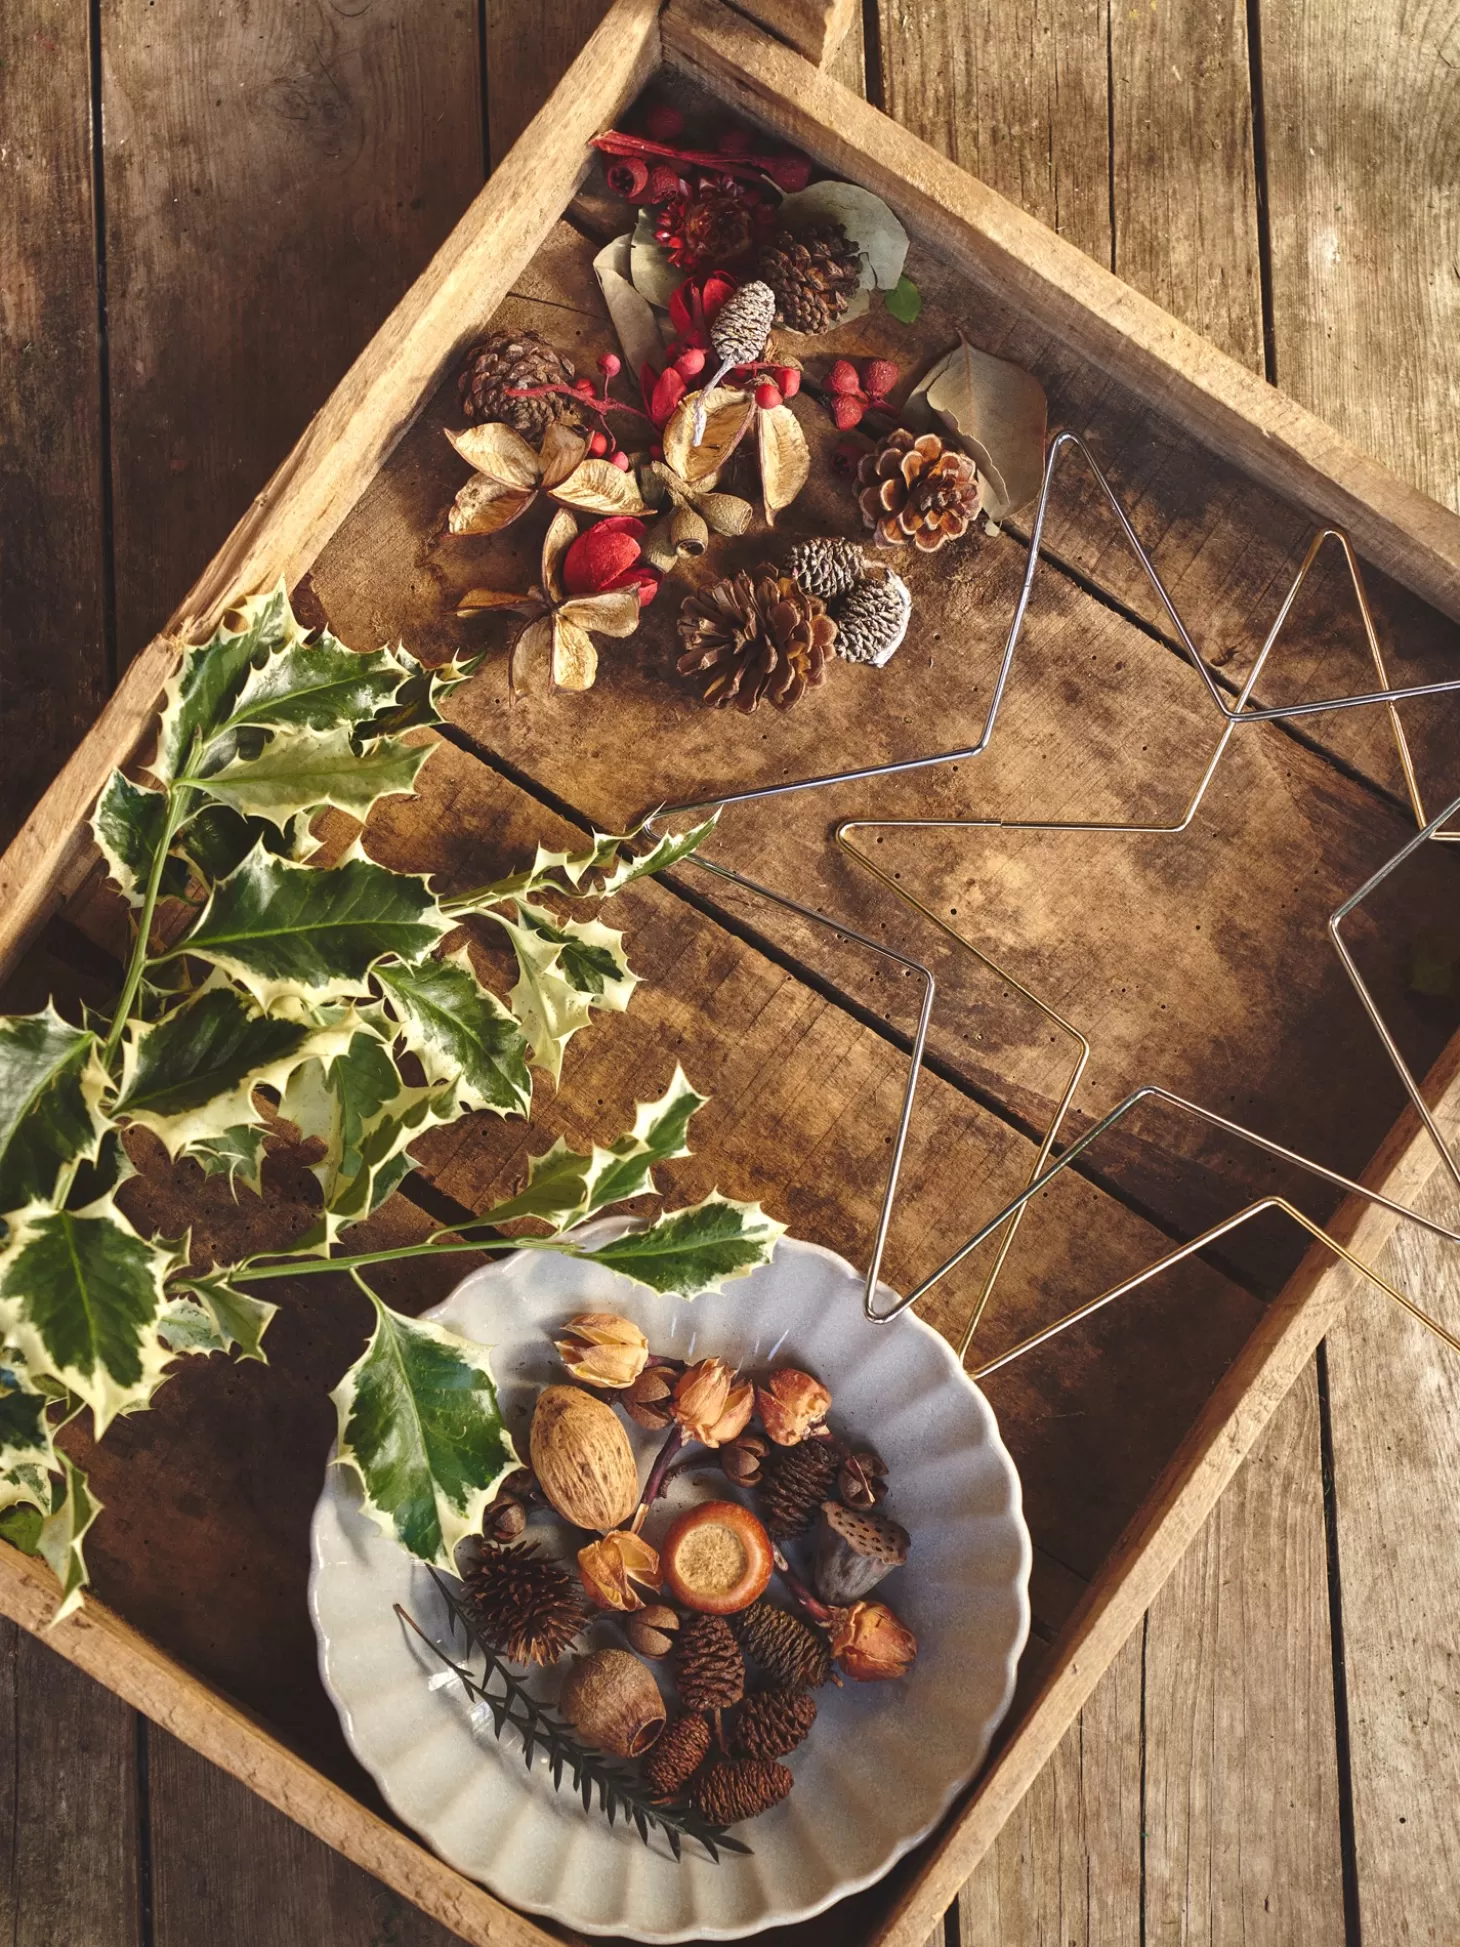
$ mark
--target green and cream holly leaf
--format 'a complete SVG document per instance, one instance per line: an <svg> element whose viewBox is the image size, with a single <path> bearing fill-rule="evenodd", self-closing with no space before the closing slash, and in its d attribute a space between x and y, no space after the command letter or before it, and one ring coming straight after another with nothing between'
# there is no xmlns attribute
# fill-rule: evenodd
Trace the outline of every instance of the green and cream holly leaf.
<svg viewBox="0 0 1460 1947"><path fill-rule="evenodd" d="M310 1057L328 1061L347 1050L360 1022L355 1010L336 1006L313 1010L294 1000L279 1001L276 1012L264 1013L249 995L216 973L197 994L156 1023L129 1022L124 1039L122 1082L111 1114L153 1130L174 1157L187 1146L214 1140L234 1126L259 1121L252 1098L260 1085L283 1091L295 1069Z"/></svg>
<svg viewBox="0 0 1460 1947"><path fill-rule="evenodd" d="M11 1212L36 1199L47 1200L55 1193L61 1170L79 1161L96 1157L105 1126L98 1107L106 1080L95 1057L96 1038L90 1031L70 1026L50 1004L38 1014L0 1018L0 1214Z"/></svg>
<svg viewBox="0 0 1460 1947"><path fill-rule="evenodd" d="M26 1502L43 1511L49 1511L51 1490L49 1477L57 1464L48 1412L50 1401L45 1394L0 1382L0 1510ZM16 1380L21 1376L10 1369L8 1377Z"/></svg>
<svg viewBox="0 0 1460 1947"><path fill-rule="evenodd" d="M592 1005L620 1012L626 1011L639 978L629 967L623 943L623 933L595 921L559 921L542 908L520 899L517 903L518 925L558 949L558 967L571 986L589 997Z"/></svg>
<svg viewBox="0 0 1460 1947"><path fill-rule="evenodd" d="M545 1070L556 1083L560 1079L563 1056L569 1039L591 1020L592 997L570 979L561 964L561 948L556 942L542 937L535 929L493 914L511 938L520 974L509 995L510 1008L525 1033L534 1063Z"/></svg>
<svg viewBox="0 0 1460 1947"><path fill-rule="evenodd" d="M91 1494L86 1476L63 1451L57 1454L58 1472L51 1482L45 1515L27 1550L45 1561L61 1586L61 1601L49 1620L52 1626L80 1608L87 1577L83 1554L84 1538L102 1508Z"/></svg>
<svg viewBox="0 0 1460 1947"><path fill-rule="evenodd" d="M189 1142L181 1153L197 1161L201 1166L205 1177L226 1174L235 1199L240 1181L256 1195L262 1196L263 1128L246 1123L239 1123Z"/></svg>
<svg viewBox="0 0 1460 1947"><path fill-rule="evenodd" d="M180 667L166 686L157 756L148 767L164 783L183 774L191 758L201 761L209 745L222 733L246 683L252 665L301 640L304 633L294 617L282 583L268 594L241 602L233 613L240 617L241 628L229 628L227 617L207 643L184 648Z"/></svg>
<svg viewBox="0 0 1460 1947"><path fill-rule="evenodd" d="M369 1346L332 1395L339 1418L338 1462L354 1471L364 1488L366 1513L416 1557L453 1574L455 1546L479 1528L483 1512L502 1477L518 1460L501 1415L487 1351L436 1325L398 1315L376 1300L377 1324Z"/></svg>
<svg viewBox="0 0 1460 1947"><path fill-rule="evenodd" d="M46 1375L58 1381L92 1408L98 1438L116 1414L148 1400L163 1376L169 1354L157 1331L165 1300L164 1280L177 1263L175 1251L143 1239L106 1197L78 1211L58 1210L38 1201L12 1216L9 1242L0 1256L0 1340L16 1346L35 1382Z"/></svg>
<svg viewBox="0 0 1460 1947"><path fill-rule="evenodd" d="M440 707L442 700L476 673L485 659L484 654L430 666L418 662L402 646L394 652L407 666L409 673L391 705L360 726L360 736L396 733L413 728L434 726L442 722Z"/></svg>
<svg viewBox="0 0 1460 1947"><path fill-rule="evenodd" d="M639 879L657 874L694 853L716 827L720 813L717 808L708 818L679 834L667 834L657 840L648 851L638 854L627 853L606 869L604 878L593 890L593 896L606 898ZM628 844L629 838L612 841L616 848Z"/></svg>
<svg viewBox="0 0 1460 1947"><path fill-rule="evenodd" d="M636 855L626 850L640 835L640 829L626 834L594 833L592 847L583 853L557 852L539 844L531 866L451 902L453 909L479 911L505 900L518 900L544 890L554 890L570 898L605 898L634 881L665 869L694 852L718 823L718 809L710 817L682 834L668 835L656 841L649 851ZM595 882L585 887L585 878Z"/></svg>
<svg viewBox="0 0 1460 1947"><path fill-rule="evenodd" d="M223 728L230 731L247 727L350 731L399 703L403 688L423 675L422 666L402 648L356 653L326 630L312 640L301 636L285 643L265 661L250 669Z"/></svg>
<svg viewBox="0 0 1460 1947"><path fill-rule="evenodd" d="M527 1042L515 1018L477 980L466 948L441 960L428 959L413 965L390 963L377 968L375 976L396 1017L396 1026L405 1046L418 1057L431 1083L453 1082L455 1099L464 1110L489 1110L502 1115L527 1115L531 1102L531 1081L527 1060Z"/></svg>
<svg viewBox="0 0 1460 1947"><path fill-rule="evenodd" d="M170 1350L179 1355L237 1351L240 1358L267 1363L261 1340L279 1307L240 1292L214 1274L187 1284L187 1295L174 1295L166 1304L159 1330Z"/></svg>
<svg viewBox="0 0 1460 1947"><path fill-rule="evenodd" d="M241 815L265 819L282 830L297 815L329 804L362 820L381 797L412 792L420 769L436 748L433 744L408 744L398 737L378 737L357 753L348 726L324 730L291 726L278 730L257 756L236 756L205 780L208 793Z"/></svg>
<svg viewBox="0 0 1460 1947"><path fill-rule="evenodd" d="M104 786L91 820L91 831L111 877L131 905L140 906L157 851L164 838L167 820L167 793L136 784L119 771L114 771Z"/></svg>
<svg viewBox="0 0 1460 1947"><path fill-rule="evenodd" d="M289 995L323 1001L361 993L369 970L387 954L411 961L429 952L451 925L419 876L394 872L360 857L329 869L315 869L273 857L260 849L253 852L214 891L196 927L163 958L196 955L226 969L251 990L264 1008Z"/></svg>
<svg viewBox="0 0 1460 1947"><path fill-rule="evenodd" d="M739 1203L713 1194L703 1203L662 1216L652 1225L582 1253L583 1260L619 1272L659 1292L690 1298L746 1275L767 1262L787 1227L766 1215L758 1204Z"/></svg>

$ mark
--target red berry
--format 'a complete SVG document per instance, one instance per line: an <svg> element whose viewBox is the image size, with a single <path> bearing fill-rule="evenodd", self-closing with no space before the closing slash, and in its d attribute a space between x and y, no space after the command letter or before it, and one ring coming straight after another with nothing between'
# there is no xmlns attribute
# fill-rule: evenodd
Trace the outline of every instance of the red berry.
<svg viewBox="0 0 1460 1947"><path fill-rule="evenodd" d="M793 193L803 189L809 184L811 169L810 159L802 154L792 153L768 159L765 170L783 193Z"/></svg>
<svg viewBox="0 0 1460 1947"><path fill-rule="evenodd" d="M619 470L625 472L629 470L630 462L628 454L620 448L610 456L610 463Z"/></svg>
<svg viewBox="0 0 1460 1947"><path fill-rule="evenodd" d="M855 367L851 362L845 359L838 359L834 364L828 376L827 383L832 392L844 394L855 394L861 390L861 383Z"/></svg>
<svg viewBox="0 0 1460 1947"><path fill-rule="evenodd" d="M746 153L751 147L753 141L748 130L732 127L724 129L717 138L716 147L720 153L730 155Z"/></svg>
<svg viewBox="0 0 1460 1947"><path fill-rule="evenodd" d="M687 380L698 376L704 369L706 362L706 354L702 348L690 346L682 350L674 360L675 369Z"/></svg>
<svg viewBox="0 0 1460 1947"><path fill-rule="evenodd" d="M602 431L592 433L588 447L589 454L596 457L604 455L608 449L608 439Z"/></svg>
<svg viewBox="0 0 1460 1947"><path fill-rule="evenodd" d="M611 352L602 355L596 360L598 370L610 379L618 375L621 369L621 359L615 354Z"/></svg>
<svg viewBox="0 0 1460 1947"><path fill-rule="evenodd" d="M788 400L798 395L801 386L802 372L796 367L779 367L774 376L784 398Z"/></svg>
<svg viewBox="0 0 1460 1947"><path fill-rule="evenodd" d="M853 429L860 423L866 408L863 399L859 396L844 393L839 395L834 402L832 415L836 426L839 430L846 431Z"/></svg>
<svg viewBox="0 0 1460 1947"><path fill-rule="evenodd" d="M592 380L584 377L575 381L573 389L578 395L585 397L595 397L595 388Z"/></svg>
<svg viewBox="0 0 1460 1947"><path fill-rule="evenodd" d="M673 143L682 135L685 125L683 112L669 104L658 104L650 109L645 118L645 131L652 140L665 143Z"/></svg>
<svg viewBox="0 0 1460 1947"><path fill-rule="evenodd" d="M864 390L870 399L883 400L889 395L899 378L899 368L893 361L881 358L872 358L864 362L862 377Z"/></svg>
<svg viewBox="0 0 1460 1947"><path fill-rule="evenodd" d="M783 402L781 393L773 382L765 378L756 386L754 396L756 405L763 410L772 410L780 406Z"/></svg>

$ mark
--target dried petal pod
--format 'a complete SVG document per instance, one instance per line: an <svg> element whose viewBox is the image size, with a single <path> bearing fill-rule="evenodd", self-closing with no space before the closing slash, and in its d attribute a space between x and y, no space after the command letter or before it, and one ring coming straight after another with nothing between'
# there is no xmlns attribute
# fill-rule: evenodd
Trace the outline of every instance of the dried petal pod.
<svg viewBox="0 0 1460 1947"><path fill-rule="evenodd" d="M481 1527L482 1540L498 1544L516 1541L523 1534L526 1524L526 1513L521 1503L510 1499L504 1500L499 1498L484 1511Z"/></svg>
<svg viewBox="0 0 1460 1947"><path fill-rule="evenodd" d="M859 1449L847 1456L842 1462L837 1478L837 1490L847 1507L862 1510L870 1509L885 1498L887 1490L887 1464L871 1449Z"/></svg>
<svg viewBox="0 0 1460 1947"><path fill-rule="evenodd" d="M582 1659L571 1672L561 1693L560 1710L587 1743L618 1757L636 1757L650 1749L664 1728L667 1713L657 1685L647 1666L627 1651L603 1648Z"/></svg>
<svg viewBox="0 0 1460 1947"><path fill-rule="evenodd" d="M571 1319L554 1343L571 1376L587 1385L622 1390L632 1385L645 1368L649 1354L647 1338L635 1323L613 1313L588 1313Z"/></svg>
<svg viewBox="0 0 1460 1947"><path fill-rule="evenodd" d="M660 1587L659 1553L637 1533L621 1528L582 1548L577 1557L580 1576L588 1596L600 1606L625 1613L643 1608L645 1590L656 1594Z"/></svg>
<svg viewBox="0 0 1460 1947"><path fill-rule="evenodd" d="M917 1639L886 1604L858 1602L849 1609L839 1611L833 1625L832 1648L842 1669L856 1681L873 1681L899 1678L906 1674L918 1652Z"/></svg>
<svg viewBox="0 0 1460 1947"><path fill-rule="evenodd" d="M649 1604L629 1617L625 1625L625 1633L632 1648L640 1655L655 1660L663 1658L675 1647L680 1626L680 1618L677 1611L665 1604Z"/></svg>
<svg viewBox="0 0 1460 1947"><path fill-rule="evenodd" d="M659 1737L645 1762L644 1777L651 1793L657 1800L668 1800L677 1796L709 1754L712 1734L707 1719L700 1714L690 1714L674 1720Z"/></svg>
<svg viewBox="0 0 1460 1947"><path fill-rule="evenodd" d="M675 1385L672 1413L687 1437L714 1448L738 1436L748 1422L754 1403L754 1389L748 1381L737 1385L735 1372L723 1359L714 1356L687 1367Z"/></svg>
<svg viewBox="0 0 1460 1947"><path fill-rule="evenodd" d="M744 1695L745 1671L743 1657L730 1626L720 1615L694 1614L686 1620L680 1630L676 1654L676 1671L681 1698L687 1708L706 1711L729 1708Z"/></svg>
<svg viewBox="0 0 1460 1947"><path fill-rule="evenodd" d="M694 1802L701 1815L714 1825L727 1826L758 1816L785 1798L792 1788L795 1779L788 1768L771 1760L746 1758L720 1761L711 1765L698 1776L694 1789Z"/></svg>
<svg viewBox="0 0 1460 1947"><path fill-rule="evenodd" d="M822 1521L816 1533L813 1579L818 1596L834 1608L849 1605L866 1596L886 1575L906 1561L911 1540L906 1529L878 1512L852 1510L837 1501L827 1500L822 1505Z"/></svg>
<svg viewBox="0 0 1460 1947"><path fill-rule="evenodd" d="M675 1383L675 1372L664 1366L656 1365L646 1369L626 1392L623 1403L631 1418L649 1431L663 1431L669 1426L672 1416L672 1405Z"/></svg>
<svg viewBox="0 0 1460 1947"><path fill-rule="evenodd" d="M792 1447L804 1441L823 1423L831 1405L831 1393L819 1380L799 1369L786 1367L772 1372L764 1384L756 1387L756 1410L768 1436L777 1446Z"/></svg>
<svg viewBox="0 0 1460 1947"><path fill-rule="evenodd" d="M769 1452L769 1444L762 1435L746 1432L720 1450L722 1470L731 1481L742 1487L754 1487L761 1478L764 1460Z"/></svg>
<svg viewBox="0 0 1460 1947"><path fill-rule="evenodd" d="M780 1687L748 1694L736 1712L731 1738L731 1748L736 1756L766 1759L782 1757L797 1748L810 1732L817 1715L816 1700L806 1691Z"/></svg>
<svg viewBox="0 0 1460 1947"><path fill-rule="evenodd" d="M550 1386L538 1396L530 1433L530 1450L534 1474L549 1504L565 1519L579 1527L611 1532L628 1521L638 1501L638 1475L626 1431L607 1403L574 1386Z"/></svg>

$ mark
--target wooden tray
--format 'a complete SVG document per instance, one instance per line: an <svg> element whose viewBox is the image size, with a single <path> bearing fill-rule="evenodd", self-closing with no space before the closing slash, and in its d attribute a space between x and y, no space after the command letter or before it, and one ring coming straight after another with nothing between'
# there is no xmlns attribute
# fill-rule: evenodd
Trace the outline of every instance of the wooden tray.
<svg viewBox="0 0 1460 1947"><path fill-rule="evenodd" d="M120 927L85 829L99 783L142 742L177 649L243 591L286 577L301 609L361 647L398 634L429 657L460 640L450 601L484 567L530 555L535 528L484 543L445 543L439 525L461 470L443 440L460 351L496 315L591 355L613 342L586 266L613 213L591 190L589 136L617 120L662 67L669 87L704 89L886 197L910 225L925 314L910 331L876 315L824 342L827 350L885 351L909 368L967 333L1040 374L1057 422L1089 436L1213 662L1240 679L1315 519L1341 521L1362 551L1397 683L1456 673L1460 522L716 0L619 0L570 73L117 693L0 865L0 953L10 1009L110 989ZM1097 1051L1082 1102L1106 1107L1139 1081L1161 1081L1355 1173L1410 1203L1436 1166L1403 1098L1327 947L1322 921L1408 834L1385 724L1369 711L1241 732L1191 833L1078 853L1046 838L910 843L894 868L1090 1031ZM326 1394L362 1337L353 1298L312 1278L290 1292L266 1370L199 1361L96 1450L75 1446L107 1510L89 1550L101 1599L48 1636L54 1647L472 1942L554 1939L451 1871L386 1818L319 1688L304 1597L307 1523L333 1429ZM1276 1231L1241 1238L994 1380L989 1392L1023 1474L1036 1544L1035 1626L1017 1706L981 1781L935 1836L879 1887L796 1932L797 1939L919 1947L1059 1740L1356 1283L1329 1254ZM943 990L886 1269L906 1289L1019 1185L1062 1082L1063 1057L992 981L980 983L828 851L831 823L850 814L1130 815L1172 807L1216 727L1156 605L1078 476L1059 492L1030 630L995 746L978 766L727 817L715 853L929 957ZM714 1099L695 1159L674 1172L675 1195L760 1195L801 1234L864 1256L905 1070L909 1005L896 986L819 935L688 871L617 901L645 985L627 1018L576 1043L563 1092L535 1118L550 1134L601 1135L677 1055ZM672 595L586 697L509 710L498 663L465 691L415 807L386 806L370 832L381 858L446 875L667 797L706 795L854 760L944 748L981 715L1024 552L1014 532L955 550L917 582L919 632L885 673L840 670L825 694L770 725L699 714L671 671ZM986 1330L993 1351L1279 1179L1251 1156L1154 1120L1100 1149L1032 1214ZM1460 1040L1404 980L1405 944L1455 884L1446 848L1431 848L1354 934L1376 988L1448 1129L1460 1122ZM375 1228L409 1237L519 1172L525 1132L470 1122L442 1134ZM1359 687L1364 665L1337 579L1319 580L1264 700ZM185 1204L203 1243L270 1219L182 1173L141 1186L157 1222ZM1420 771L1436 805L1459 789L1440 703L1406 713ZM0 1610L40 1631L53 1601L44 1572L0 1548ZM778 540L849 525L848 490L821 467ZM761 11L819 59L846 8L764 2ZM1308 1185L1303 1202L1370 1261L1392 1226L1368 1205L1323 1209ZM419 1311L464 1271L455 1259L385 1293ZM929 1314L953 1332L972 1287L948 1282ZM808 403L802 419L825 454L830 431ZM1224 639L1206 643L1206 608L1220 608Z"/></svg>

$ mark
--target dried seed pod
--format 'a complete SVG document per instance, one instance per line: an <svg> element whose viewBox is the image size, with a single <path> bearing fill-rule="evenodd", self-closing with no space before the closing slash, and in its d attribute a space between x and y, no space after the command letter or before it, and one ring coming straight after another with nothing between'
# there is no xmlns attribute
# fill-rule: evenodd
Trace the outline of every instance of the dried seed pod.
<svg viewBox="0 0 1460 1947"><path fill-rule="evenodd" d="M887 1490L887 1465L872 1449L859 1449L848 1455L842 1463L837 1479L837 1489L844 1503L850 1508L868 1511L885 1498Z"/></svg>
<svg viewBox="0 0 1460 1947"><path fill-rule="evenodd" d="M713 1501L699 1504L678 1516L664 1537L661 1552L663 1576L673 1596L688 1609L722 1615L742 1610L764 1593L773 1567L772 1547L762 1523L739 1502Z"/></svg>
<svg viewBox="0 0 1460 1947"><path fill-rule="evenodd" d="M623 1403L630 1416L638 1424L651 1431L664 1431L670 1424L676 1375L672 1369L661 1365L648 1367L625 1393Z"/></svg>
<svg viewBox="0 0 1460 1947"><path fill-rule="evenodd" d="M644 1607L644 1590L657 1594L660 1587L659 1553L637 1533L621 1528L580 1549L577 1558L580 1576L586 1593L598 1606L627 1613Z"/></svg>
<svg viewBox="0 0 1460 1947"><path fill-rule="evenodd" d="M579 1527L611 1532L628 1521L637 1505L639 1483L633 1455L625 1430L611 1408L602 1400L577 1387L549 1386L539 1395L531 1426L530 1449L534 1474L548 1502L565 1519Z"/></svg>
<svg viewBox="0 0 1460 1947"><path fill-rule="evenodd" d="M709 1766L696 1780L693 1796L696 1807L704 1818L719 1826L729 1826L757 1816L781 1801L792 1789L794 1778L788 1768L771 1760L746 1758L718 1762Z"/></svg>
<svg viewBox="0 0 1460 1947"><path fill-rule="evenodd" d="M740 1487L753 1487L760 1481L764 1462L769 1452L769 1442L761 1435L747 1432L720 1450L721 1467L728 1479Z"/></svg>
<svg viewBox="0 0 1460 1947"><path fill-rule="evenodd" d="M503 1500L499 1499L484 1511L481 1528L482 1539L497 1544L512 1542L520 1538L526 1527L526 1513L521 1503L515 1500Z"/></svg>
<svg viewBox="0 0 1460 1947"><path fill-rule="evenodd" d="M618 1757L636 1757L650 1749L664 1728L667 1713L657 1685L647 1666L627 1651L603 1648L584 1658L571 1672L560 1696L560 1710L587 1743Z"/></svg>
<svg viewBox="0 0 1460 1947"><path fill-rule="evenodd" d="M655 1743L645 1763L644 1776L650 1791L657 1800L668 1800L677 1796L708 1755L711 1743L711 1732L707 1719L703 1715L691 1714L679 1718L670 1724Z"/></svg>
<svg viewBox="0 0 1460 1947"><path fill-rule="evenodd" d="M743 1431L753 1408L754 1390L749 1381L738 1383L734 1370L722 1358L710 1357L687 1367L675 1385L672 1412L687 1437L714 1448L736 1438Z"/></svg>
<svg viewBox="0 0 1460 1947"><path fill-rule="evenodd" d="M832 1647L842 1669L857 1682L897 1679L906 1674L918 1654L917 1638L886 1604L859 1602L838 1612L833 1627Z"/></svg>
<svg viewBox="0 0 1460 1947"><path fill-rule="evenodd" d="M822 1504L822 1521L816 1532L813 1578L818 1596L831 1607L844 1607L862 1599L889 1573L907 1560L911 1536L898 1523L875 1511L851 1510L838 1501L828 1500Z"/></svg>
<svg viewBox="0 0 1460 1947"><path fill-rule="evenodd" d="M809 1531L825 1498L830 1493L839 1468L839 1451L831 1440L814 1439L789 1448L779 1448L768 1457L761 1485L761 1501L764 1523L772 1537L786 1541Z"/></svg>
<svg viewBox="0 0 1460 1947"><path fill-rule="evenodd" d="M482 1548L463 1576L465 1593L483 1638L513 1661L547 1666L555 1663L588 1623L589 1606L580 1587L562 1564L540 1554L532 1542L513 1545Z"/></svg>
<svg viewBox="0 0 1460 1947"><path fill-rule="evenodd" d="M655 1660L665 1657L675 1647L680 1626L680 1618L676 1610L664 1604L650 1604L629 1617L625 1625L625 1633L632 1648L640 1655Z"/></svg>
<svg viewBox="0 0 1460 1947"><path fill-rule="evenodd" d="M640 1326L614 1313L586 1313L571 1319L555 1340L557 1350L572 1377L587 1385L615 1390L630 1387L646 1367L649 1345Z"/></svg>
<svg viewBox="0 0 1460 1947"><path fill-rule="evenodd" d="M731 1737L731 1748L736 1756L771 1759L787 1755L801 1744L810 1732L817 1715L816 1700L806 1691L778 1687L748 1694L736 1712Z"/></svg>
<svg viewBox="0 0 1460 1947"><path fill-rule="evenodd" d="M785 1367L774 1370L755 1392L756 1411L770 1440L780 1447L794 1447L808 1439L823 1423L831 1406L831 1393L820 1381L800 1369Z"/></svg>

